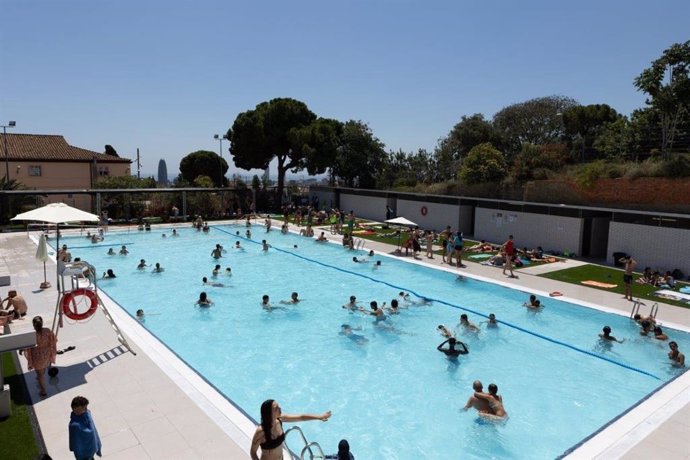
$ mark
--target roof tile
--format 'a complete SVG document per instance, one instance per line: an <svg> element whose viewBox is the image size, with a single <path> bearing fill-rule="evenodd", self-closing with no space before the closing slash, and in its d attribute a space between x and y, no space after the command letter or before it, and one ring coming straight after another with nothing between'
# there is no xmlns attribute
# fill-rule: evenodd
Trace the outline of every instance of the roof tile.
<svg viewBox="0 0 690 460"><path fill-rule="evenodd" d="M57 135L13 134L6 134L7 148L9 152L9 160L16 161L56 161L89 162L95 159L100 163L131 163L132 160L112 156L76 147L69 145L63 136ZM3 160L5 157L5 142L4 135L0 133L0 148Z"/></svg>

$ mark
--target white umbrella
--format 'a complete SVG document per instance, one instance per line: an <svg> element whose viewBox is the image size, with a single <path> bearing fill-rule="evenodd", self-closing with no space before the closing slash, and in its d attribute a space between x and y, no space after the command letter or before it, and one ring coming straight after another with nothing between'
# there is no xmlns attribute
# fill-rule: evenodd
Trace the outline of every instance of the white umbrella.
<svg viewBox="0 0 690 460"><path fill-rule="evenodd" d="M10 220L38 221L56 224L72 222L88 222L99 221L99 216L71 207L64 203L52 203L47 205L18 215Z"/></svg>
<svg viewBox="0 0 690 460"><path fill-rule="evenodd" d="M387 223L404 226L417 226L417 224L403 217L395 217L397 218L386 220L385 222Z"/></svg>
<svg viewBox="0 0 690 460"><path fill-rule="evenodd" d="M412 227L417 226L417 224L403 217L397 217L393 219L389 219L385 221L387 223L397 225L401 227L402 229L402 226L407 226ZM398 245L398 250L400 250L401 231L399 232Z"/></svg>
<svg viewBox="0 0 690 460"><path fill-rule="evenodd" d="M59 226L61 223L76 222L99 222L99 216L71 207L64 203L52 203L47 205L18 215L11 219L13 221L18 220L46 222L56 224L56 231L57 237L56 248L59 252ZM59 276L58 278L58 290L59 288Z"/></svg>
<svg viewBox="0 0 690 460"><path fill-rule="evenodd" d="M46 266L46 262L49 258L48 253L46 239L45 234L42 234L40 238L35 258L43 262L44 270L44 282L40 284L40 289L46 289L52 287L48 281L47 283Z"/></svg>

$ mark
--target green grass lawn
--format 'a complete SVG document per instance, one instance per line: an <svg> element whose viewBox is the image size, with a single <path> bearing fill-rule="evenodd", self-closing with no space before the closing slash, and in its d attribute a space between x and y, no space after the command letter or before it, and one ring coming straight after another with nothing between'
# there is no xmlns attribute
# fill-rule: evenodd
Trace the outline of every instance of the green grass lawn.
<svg viewBox="0 0 690 460"><path fill-rule="evenodd" d="M590 264L539 275L543 277L595 289L599 289L611 292L616 292L623 296L624 292L623 271L618 269L602 266ZM658 297L652 295L653 292L662 289L657 287L639 284L633 281L632 288L633 297L649 300L655 302L661 302L688 308L690 308L688 304ZM609 289L583 285L579 282L586 280L592 280L612 284L617 284L617 287ZM634 279L639 278L639 274L635 274Z"/></svg>
<svg viewBox="0 0 690 460"><path fill-rule="evenodd" d="M24 397L23 383L21 374L17 374L12 357L10 353L2 353L2 361L3 371L5 378L5 384L10 384L11 400L11 416L0 420L0 458L10 460L29 460L37 458L39 454L39 450L30 421L29 412L30 408L29 403Z"/></svg>

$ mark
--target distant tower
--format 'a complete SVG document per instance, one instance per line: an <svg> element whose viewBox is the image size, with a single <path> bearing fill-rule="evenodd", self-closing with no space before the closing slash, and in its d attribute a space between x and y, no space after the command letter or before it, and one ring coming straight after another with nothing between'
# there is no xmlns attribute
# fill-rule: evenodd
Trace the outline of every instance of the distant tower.
<svg viewBox="0 0 690 460"><path fill-rule="evenodd" d="M158 171L158 177L157 184L165 186L169 183L166 163L164 159L159 160Z"/></svg>
<svg viewBox="0 0 690 460"><path fill-rule="evenodd" d="M266 183L264 184L269 184L270 182L270 177L269 168L267 167L264 171L262 178L262 182Z"/></svg>

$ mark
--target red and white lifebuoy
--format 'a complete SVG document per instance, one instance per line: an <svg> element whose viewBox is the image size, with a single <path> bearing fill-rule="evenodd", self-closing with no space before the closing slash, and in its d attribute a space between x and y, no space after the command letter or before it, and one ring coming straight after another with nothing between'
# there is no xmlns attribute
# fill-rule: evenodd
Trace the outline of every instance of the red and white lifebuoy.
<svg viewBox="0 0 690 460"><path fill-rule="evenodd" d="M426 216L428 212L428 210L426 206L422 206L420 211L422 216Z"/></svg>
<svg viewBox="0 0 690 460"><path fill-rule="evenodd" d="M69 318L76 321L88 319L90 317L95 313L98 306L98 297L94 290L82 288L80 288L66 293L63 297L61 303L63 314ZM77 312L75 298L75 297L83 296L89 299L90 305L88 309L84 312Z"/></svg>

